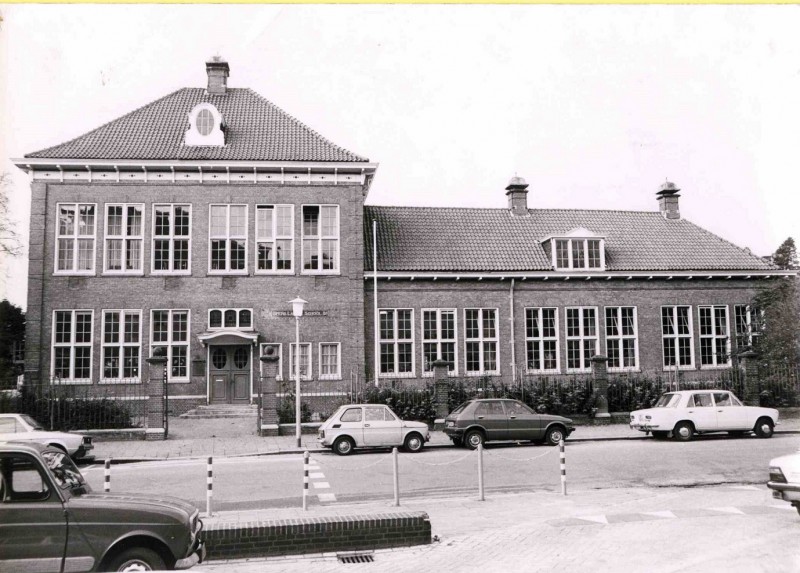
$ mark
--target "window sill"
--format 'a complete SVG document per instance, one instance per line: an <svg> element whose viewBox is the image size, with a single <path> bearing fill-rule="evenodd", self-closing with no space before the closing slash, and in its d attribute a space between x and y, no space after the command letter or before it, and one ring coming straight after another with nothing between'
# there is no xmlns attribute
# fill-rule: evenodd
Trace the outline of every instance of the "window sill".
<svg viewBox="0 0 800 573"><path fill-rule="evenodd" d="M380 379L403 378L415 378L416 376L415 372L406 372L402 373L380 373L378 377Z"/></svg>
<svg viewBox="0 0 800 573"><path fill-rule="evenodd" d="M733 366L729 362L728 364L716 365L701 365L699 369L702 371L705 370L720 370L729 369Z"/></svg>
<svg viewBox="0 0 800 573"><path fill-rule="evenodd" d="M693 371L697 368L693 365L689 365L677 367L672 367L666 366L662 367L662 371L666 372L683 371Z"/></svg>
<svg viewBox="0 0 800 573"><path fill-rule="evenodd" d="M282 270L278 271L266 270L255 270L254 273L255 275L264 276L294 276L295 274L294 270Z"/></svg>
<svg viewBox="0 0 800 573"><path fill-rule="evenodd" d="M464 374L468 377L494 376L499 376L501 375L500 371L490 371L470 372L468 371Z"/></svg>
<svg viewBox="0 0 800 573"><path fill-rule="evenodd" d="M134 384L138 385L142 383L141 379L100 379L98 384L103 385L125 385Z"/></svg>
<svg viewBox="0 0 800 573"><path fill-rule="evenodd" d="M50 385L56 386L79 385L92 385L92 379L59 379L57 380L52 380Z"/></svg>
<svg viewBox="0 0 800 573"><path fill-rule="evenodd" d="M425 378L433 378L434 376L434 372L432 371L427 371L422 373L422 377ZM458 377L458 372L456 371L448 371L448 376L449 378Z"/></svg>
<svg viewBox="0 0 800 573"><path fill-rule="evenodd" d="M321 375L319 378L320 381L335 381L342 380L341 375L337 374L335 375Z"/></svg>
<svg viewBox="0 0 800 573"><path fill-rule="evenodd" d="M192 273L191 270L173 271L166 271L161 270L157 271L151 271L150 276L191 276Z"/></svg>
<svg viewBox="0 0 800 573"><path fill-rule="evenodd" d="M567 368L566 370L566 374L585 374L590 373L592 372L591 368L587 368L577 369Z"/></svg>
<svg viewBox="0 0 800 573"><path fill-rule="evenodd" d="M640 373L641 369L637 366L638 367L610 367L607 369L609 373Z"/></svg>
<svg viewBox="0 0 800 573"><path fill-rule="evenodd" d="M525 372L526 375L557 375L561 374L560 368L558 369L546 369L536 370L526 369Z"/></svg>
<svg viewBox="0 0 800 573"><path fill-rule="evenodd" d="M245 270L228 271L220 270L208 270L207 273L208 276L247 276L249 271Z"/></svg>
<svg viewBox="0 0 800 573"><path fill-rule="evenodd" d="M340 276L341 274L340 270L330 271L312 271L302 270L300 274L307 276Z"/></svg>
<svg viewBox="0 0 800 573"><path fill-rule="evenodd" d="M102 272L102 276L143 276L144 274L143 270L129 271L111 271L107 270Z"/></svg>
<svg viewBox="0 0 800 573"><path fill-rule="evenodd" d="M65 271L53 271L53 276L95 276L96 274L94 270L90 271Z"/></svg>

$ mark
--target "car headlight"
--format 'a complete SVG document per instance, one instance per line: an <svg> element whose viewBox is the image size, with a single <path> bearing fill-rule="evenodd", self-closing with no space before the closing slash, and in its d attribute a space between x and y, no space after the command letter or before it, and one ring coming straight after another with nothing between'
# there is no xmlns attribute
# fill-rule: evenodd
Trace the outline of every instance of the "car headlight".
<svg viewBox="0 0 800 573"><path fill-rule="evenodd" d="M453 421L447 421L446 423L446 427L455 427L455 422Z"/></svg>
<svg viewBox="0 0 800 573"><path fill-rule="evenodd" d="M325 431L323 430L319 430L318 436L320 439L324 439L325 437Z"/></svg>
<svg viewBox="0 0 800 573"><path fill-rule="evenodd" d="M781 483L787 483L786 479L780 468L776 466L769 466L769 479L774 482Z"/></svg>

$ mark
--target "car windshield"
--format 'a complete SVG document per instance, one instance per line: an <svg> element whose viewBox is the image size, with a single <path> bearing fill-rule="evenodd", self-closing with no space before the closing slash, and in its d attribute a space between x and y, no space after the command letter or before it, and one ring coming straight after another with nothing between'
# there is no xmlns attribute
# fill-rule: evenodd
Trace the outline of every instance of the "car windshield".
<svg viewBox="0 0 800 573"><path fill-rule="evenodd" d="M28 425L32 426L34 430L43 430L44 428L36 421L31 417L27 415L20 415L21 419L25 421Z"/></svg>
<svg viewBox="0 0 800 573"><path fill-rule="evenodd" d="M85 479L67 454L59 451L51 450L45 450L42 454L46 462L61 489L69 489L74 490L87 487Z"/></svg>
<svg viewBox="0 0 800 573"><path fill-rule="evenodd" d="M454 415L459 413L464 410L464 408L471 402L464 402L452 411L451 410L450 415Z"/></svg>
<svg viewBox="0 0 800 573"><path fill-rule="evenodd" d="M658 408L677 407L680 395L675 393L668 393L662 395L655 404L654 407Z"/></svg>

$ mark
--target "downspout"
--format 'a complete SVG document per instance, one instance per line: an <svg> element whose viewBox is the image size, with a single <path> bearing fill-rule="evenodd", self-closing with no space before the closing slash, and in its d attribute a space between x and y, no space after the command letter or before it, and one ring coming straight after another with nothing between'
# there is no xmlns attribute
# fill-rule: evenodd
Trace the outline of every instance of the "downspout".
<svg viewBox="0 0 800 573"><path fill-rule="evenodd" d="M515 279L512 277L511 282L509 298L510 308L510 327L511 335L510 340L511 360L512 382L513 386L517 384L516 360L515 353L515 336L514 327L515 323L514 318L514 297Z"/></svg>
<svg viewBox="0 0 800 573"><path fill-rule="evenodd" d="M372 225L373 255L373 309L374 323L373 327L374 331L374 385L378 387L379 361L379 334L378 330L379 326L377 291L377 284L378 280L377 273L377 232L376 222L373 218Z"/></svg>

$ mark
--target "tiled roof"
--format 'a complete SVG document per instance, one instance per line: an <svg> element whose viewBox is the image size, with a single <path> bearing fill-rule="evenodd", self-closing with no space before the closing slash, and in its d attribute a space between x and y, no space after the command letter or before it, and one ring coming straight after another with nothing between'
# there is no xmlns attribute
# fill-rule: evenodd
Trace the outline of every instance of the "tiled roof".
<svg viewBox="0 0 800 573"><path fill-rule="evenodd" d="M658 212L599 211L581 210L529 210L530 217L515 217L506 209L471 209L367 206L365 210L365 270L372 270L372 220L377 221L378 269L382 271L486 271L534 271L553 270L550 257L540 242L551 236L568 234L573 229L583 227L605 238L606 269L610 271L680 271L770 270L776 268L754 255L683 219L667 220Z"/></svg>
<svg viewBox="0 0 800 573"><path fill-rule="evenodd" d="M364 162L368 160L340 147L335 145L250 89L228 89L227 95L209 95L202 88L183 88L68 142L26 155L31 158L133 160L305 161ZM188 114L196 105L204 102L213 104L221 113L226 130L226 145L222 147L193 147L184 145L184 136L188 126Z"/></svg>

